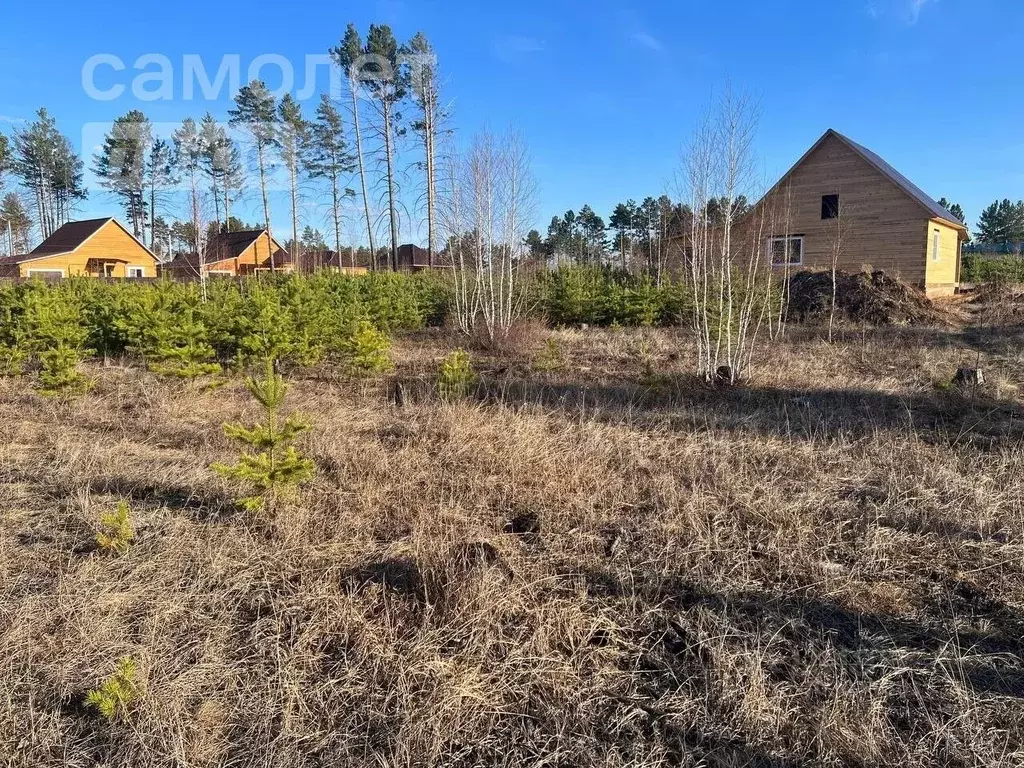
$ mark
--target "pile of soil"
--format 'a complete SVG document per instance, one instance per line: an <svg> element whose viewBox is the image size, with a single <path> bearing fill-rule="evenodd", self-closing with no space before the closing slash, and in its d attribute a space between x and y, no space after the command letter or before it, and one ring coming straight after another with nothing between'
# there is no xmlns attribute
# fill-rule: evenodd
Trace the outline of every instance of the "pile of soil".
<svg viewBox="0 0 1024 768"><path fill-rule="evenodd" d="M836 271L836 319L879 325L949 325L952 321L950 314L938 307L919 289L880 271L852 273ZM833 285L831 272L815 271L800 271L791 276L789 284L790 295L789 316L801 322L827 320L831 312Z"/></svg>
<svg viewBox="0 0 1024 768"><path fill-rule="evenodd" d="M989 284L980 287L970 298L968 305L977 322L983 325L1004 326L1024 326L1024 284Z"/></svg>

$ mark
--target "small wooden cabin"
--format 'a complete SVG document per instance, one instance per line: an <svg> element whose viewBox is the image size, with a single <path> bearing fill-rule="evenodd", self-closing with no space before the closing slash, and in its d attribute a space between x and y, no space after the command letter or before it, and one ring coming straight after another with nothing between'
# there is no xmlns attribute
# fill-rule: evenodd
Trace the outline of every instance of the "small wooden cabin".
<svg viewBox="0 0 1024 768"><path fill-rule="evenodd" d="M271 259L275 271L290 272L293 266L286 252L267 230L263 229L237 232L223 232L212 238L207 247L204 270L208 276L238 276L271 271ZM183 278L198 277L200 270L200 260L197 254L180 255L162 266L161 271L166 274Z"/></svg>
<svg viewBox="0 0 1024 768"><path fill-rule="evenodd" d="M25 278L38 277L54 279L75 276L119 278L156 278L158 258L113 217L83 221L70 222L62 226L29 254L12 256L0 259L0 276Z"/></svg>
<svg viewBox="0 0 1024 768"><path fill-rule="evenodd" d="M965 225L875 153L830 128L755 207L754 213L766 233L766 251L774 269L831 268L834 256L839 270L858 271L866 266L887 271L933 295L952 294L959 285L962 243L968 238Z"/></svg>

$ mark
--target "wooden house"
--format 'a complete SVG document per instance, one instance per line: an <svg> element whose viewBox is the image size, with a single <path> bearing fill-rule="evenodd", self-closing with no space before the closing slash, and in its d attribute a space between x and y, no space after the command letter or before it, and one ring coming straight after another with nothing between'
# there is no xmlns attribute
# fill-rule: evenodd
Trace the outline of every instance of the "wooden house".
<svg viewBox="0 0 1024 768"><path fill-rule="evenodd" d="M113 217L83 221L70 222L62 226L30 253L0 259L0 276L21 278L38 277L54 279L75 276L118 278L156 278L158 261L155 255Z"/></svg>
<svg viewBox="0 0 1024 768"><path fill-rule="evenodd" d="M274 271L290 272L294 269L288 254L266 229L235 232L222 232L211 239L207 246L205 257L204 270L207 276L239 276L271 271L272 259ZM198 277L200 273L200 257L196 254L184 254L161 266L161 271L167 275L186 279Z"/></svg>
<svg viewBox="0 0 1024 768"><path fill-rule="evenodd" d="M397 251L397 263L399 271L418 272L424 270L441 268L450 265L444 253L435 253L432 261L428 250L413 244L400 245ZM388 268L389 264L385 261L384 268Z"/></svg>
<svg viewBox="0 0 1024 768"><path fill-rule="evenodd" d="M874 152L829 129L755 206L753 216L764 235L767 256L775 269L831 268L834 259L841 270L858 271L867 266L889 272L933 295L952 294L959 284L962 245L968 235L964 224Z"/></svg>

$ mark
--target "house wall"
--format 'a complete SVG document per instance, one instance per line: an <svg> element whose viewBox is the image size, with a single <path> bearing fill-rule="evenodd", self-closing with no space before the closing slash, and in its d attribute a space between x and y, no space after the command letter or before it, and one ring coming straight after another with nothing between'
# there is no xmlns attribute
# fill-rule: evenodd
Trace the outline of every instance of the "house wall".
<svg viewBox="0 0 1024 768"><path fill-rule="evenodd" d="M236 260L238 274L249 274L257 268L269 270L270 266L269 260L274 253L282 247L265 232L245 250L242 252ZM279 265L279 271L291 271L292 265Z"/></svg>
<svg viewBox="0 0 1024 768"><path fill-rule="evenodd" d="M34 270L62 270L65 276L100 276L99 271L89 264L90 260L116 259L121 260L114 264L113 277L123 278L127 276L126 268L130 266L143 268L143 277L156 278L156 260L136 241L113 222L109 222L77 249L70 253L51 256L23 262L18 265L20 277L29 277Z"/></svg>
<svg viewBox="0 0 1024 768"><path fill-rule="evenodd" d="M874 167L837 138L829 136L784 182L758 205L769 223L766 228L771 235L782 236L788 234L804 236L804 267L831 268L835 245L838 239L838 267L848 271L857 271L866 266L896 274L906 281L924 286L926 278L926 240L923 230L928 215L920 205ZM822 196L831 194L840 195L840 218L823 220L821 216Z"/></svg>
<svg viewBox="0 0 1024 768"><path fill-rule="evenodd" d="M959 281L960 257L960 236L957 229L938 221L930 221L925 224L928 251L926 289L930 295L953 295ZM939 247L937 255L935 249L935 233L939 233Z"/></svg>

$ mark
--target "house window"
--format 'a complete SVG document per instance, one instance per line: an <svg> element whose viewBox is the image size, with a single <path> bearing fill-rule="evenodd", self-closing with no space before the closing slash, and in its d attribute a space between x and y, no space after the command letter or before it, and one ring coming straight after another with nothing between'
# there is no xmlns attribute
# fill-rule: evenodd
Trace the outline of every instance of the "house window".
<svg viewBox="0 0 1024 768"><path fill-rule="evenodd" d="M839 218L840 212L840 199L838 194L826 195L822 197L821 212L821 216L822 220Z"/></svg>
<svg viewBox="0 0 1024 768"><path fill-rule="evenodd" d="M29 278L35 277L39 277L47 280L60 278L64 278L64 271L61 269L29 269L27 273Z"/></svg>
<svg viewBox="0 0 1024 768"><path fill-rule="evenodd" d="M935 230L933 234L933 253L932 260L937 263L940 259L941 234L939 230Z"/></svg>
<svg viewBox="0 0 1024 768"><path fill-rule="evenodd" d="M144 278L144 268L139 266L127 266L126 269L126 276L129 278Z"/></svg>
<svg viewBox="0 0 1024 768"><path fill-rule="evenodd" d="M803 264L804 238L801 234L800 236L779 237L771 238L769 242L769 249L772 266L798 266Z"/></svg>

